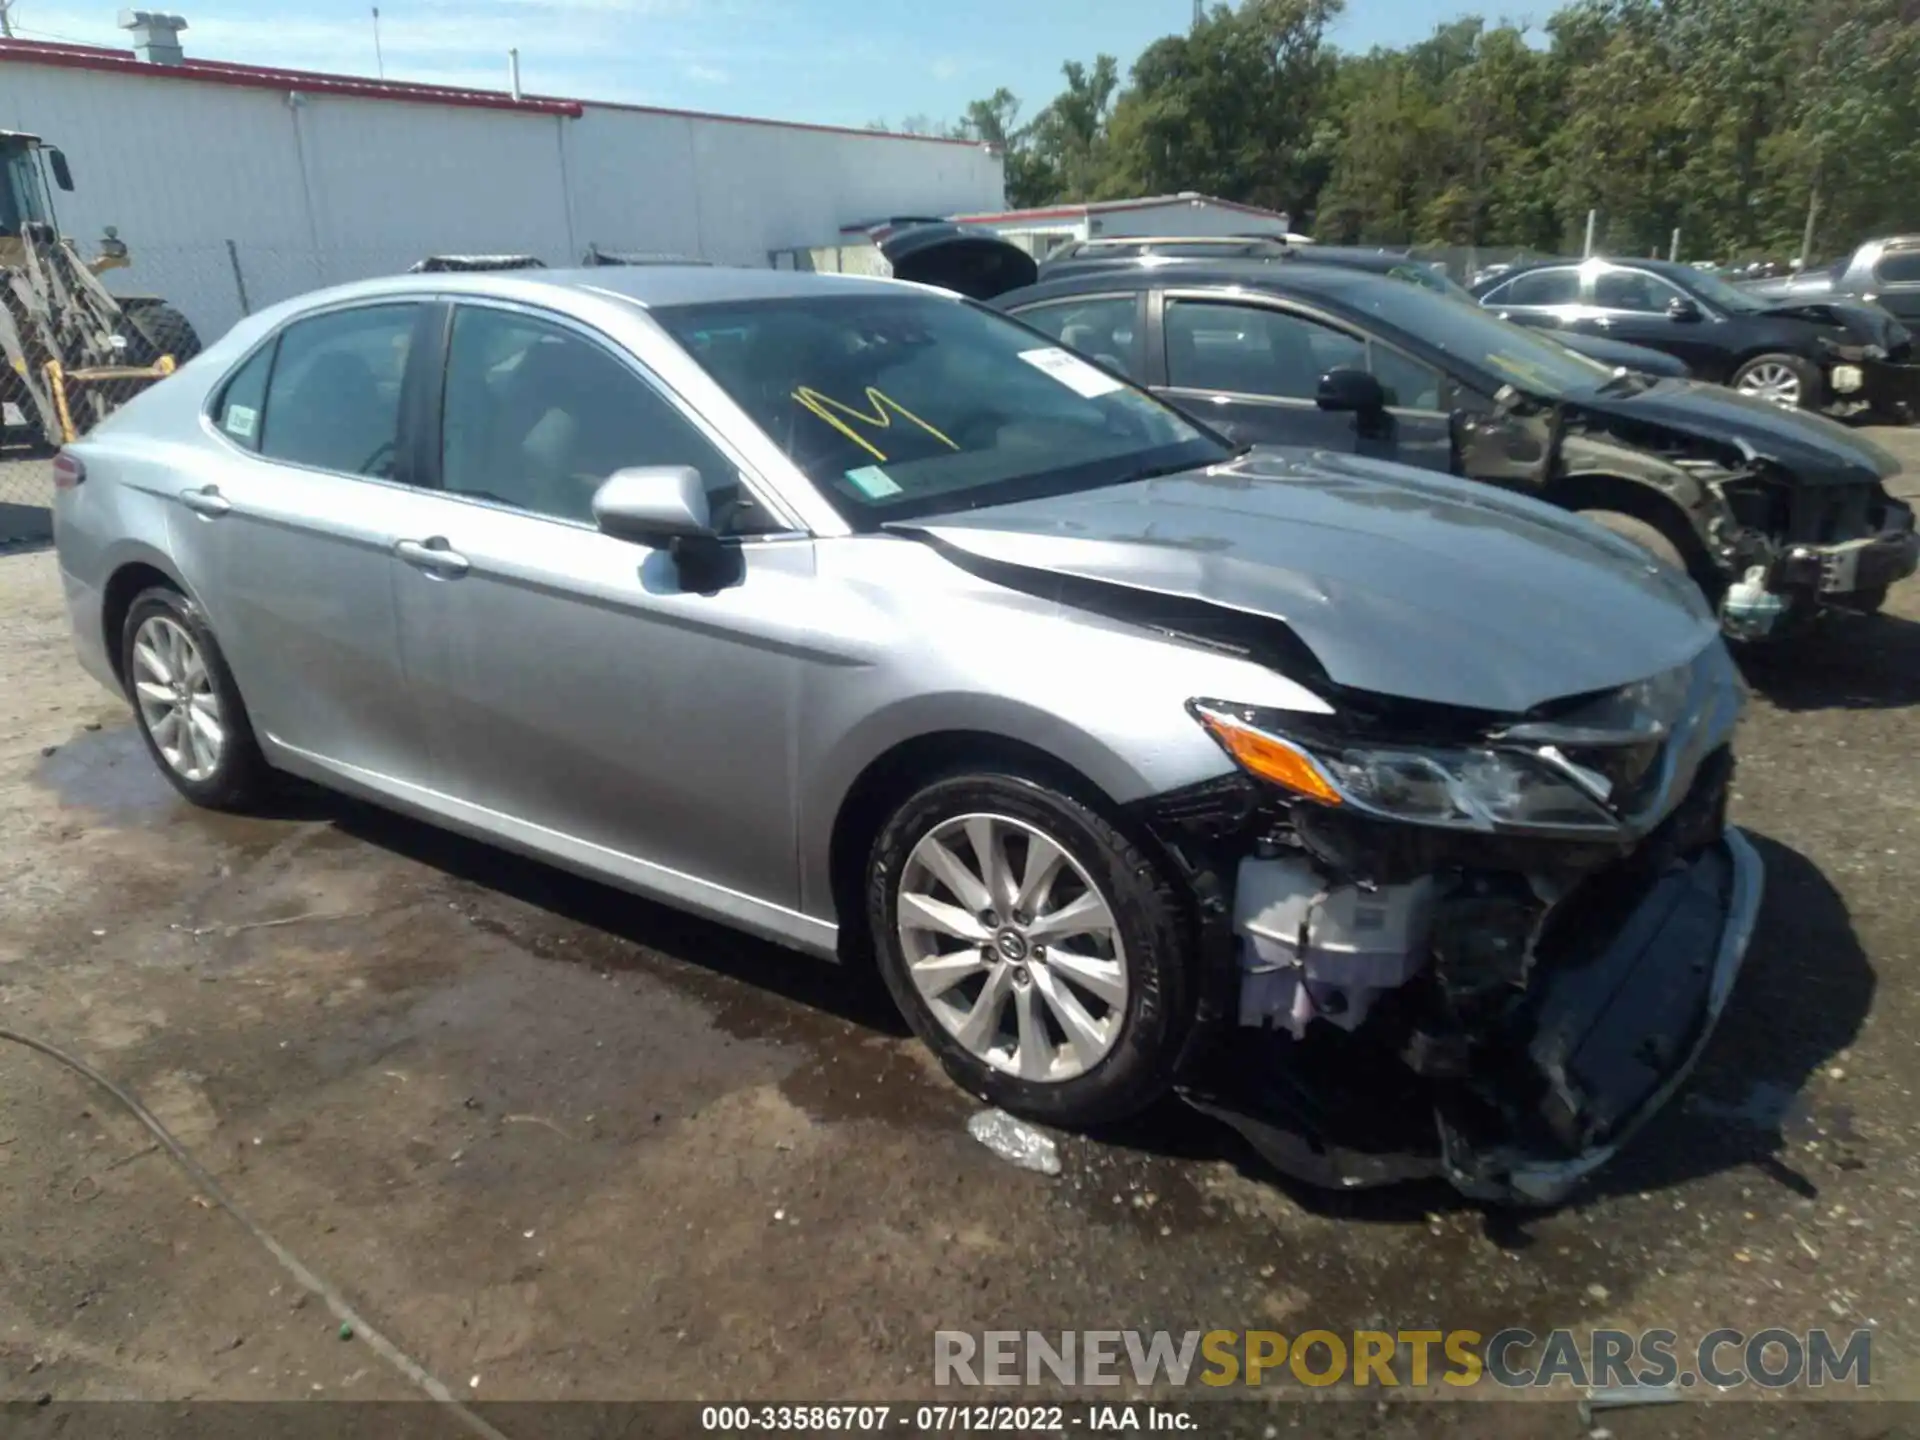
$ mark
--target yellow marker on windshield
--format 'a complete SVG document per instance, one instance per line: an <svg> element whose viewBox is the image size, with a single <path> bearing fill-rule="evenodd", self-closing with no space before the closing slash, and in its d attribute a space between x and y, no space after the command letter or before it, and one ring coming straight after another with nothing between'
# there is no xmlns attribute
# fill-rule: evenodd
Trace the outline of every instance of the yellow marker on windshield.
<svg viewBox="0 0 1920 1440"><path fill-rule="evenodd" d="M874 387L866 387L864 393L872 408L870 412L834 399L803 385L792 392L792 398L881 462L889 460L887 454L864 438L840 417L844 416L874 428L892 429L892 414L898 414L954 451L962 448L941 431Z"/></svg>

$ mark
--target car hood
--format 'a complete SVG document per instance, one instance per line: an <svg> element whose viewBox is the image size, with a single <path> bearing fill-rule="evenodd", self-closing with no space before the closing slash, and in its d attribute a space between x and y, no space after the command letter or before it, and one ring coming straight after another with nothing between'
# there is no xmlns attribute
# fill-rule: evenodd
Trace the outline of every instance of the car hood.
<svg viewBox="0 0 1920 1440"><path fill-rule="evenodd" d="M1801 291L1787 296L1757 296L1768 305L1758 318L1804 322L1825 329L1839 329L1855 345L1878 344L1892 352L1909 338L1895 317L1879 305L1833 295Z"/></svg>
<svg viewBox="0 0 1920 1440"><path fill-rule="evenodd" d="M1691 374L1685 362L1664 352L1584 332L1555 330L1538 333L1584 356L1612 367L1624 368L1651 376L1683 378Z"/></svg>
<svg viewBox="0 0 1920 1440"><path fill-rule="evenodd" d="M1739 289L1759 299L1772 300L1776 299L1785 300L1797 297L1820 298L1832 294L1835 288L1834 277L1829 273L1810 276L1786 276L1754 281L1738 282Z"/></svg>
<svg viewBox="0 0 1920 1440"><path fill-rule="evenodd" d="M982 561L1188 600L1282 622L1309 648L1334 684L1390 696L1517 715L1550 700L1621 686L1687 662L1716 640L1717 624L1690 581L1609 533L1557 510L1471 482L1349 456L1294 450L1254 450L1234 464L896 524L890 527Z"/></svg>
<svg viewBox="0 0 1920 1440"><path fill-rule="evenodd" d="M1643 425L1653 425L1747 450L1780 466L1805 484L1861 484L1879 482L1898 472L1901 464L1886 450L1838 422L1807 411L1791 410L1719 385L1666 379L1636 394L1591 393L1571 401L1574 409Z"/></svg>

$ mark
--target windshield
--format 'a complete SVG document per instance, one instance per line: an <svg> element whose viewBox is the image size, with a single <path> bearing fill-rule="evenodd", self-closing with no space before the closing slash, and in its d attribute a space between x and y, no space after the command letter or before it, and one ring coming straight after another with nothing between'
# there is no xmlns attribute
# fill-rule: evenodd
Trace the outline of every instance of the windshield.
<svg viewBox="0 0 1920 1440"><path fill-rule="evenodd" d="M1011 321L961 301L927 294L869 292L663 308L651 312L855 526L1119 483L1154 473L1214 464L1232 456L1232 448L1120 379Z"/></svg>
<svg viewBox="0 0 1920 1440"><path fill-rule="evenodd" d="M1357 309L1375 316L1472 369L1549 400L1572 392L1590 392L1607 383L1612 373L1607 367L1571 351L1551 339L1504 320L1468 298L1461 299L1442 289L1400 283L1353 292L1344 298Z"/></svg>
<svg viewBox="0 0 1920 1440"><path fill-rule="evenodd" d="M1720 310L1730 313L1754 313L1766 308L1764 302L1744 292L1716 275L1703 272L1696 272L1683 283L1700 299Z"/></svg>
<svg viewBox="0 0 1920 1440"><path fill-rule="evenodd" d="M1475 303L1468 291L1455 282L1441 269L1434 265L1413 260L1393 265L1386 273L1393 277L1469 303Z"/></svg>
<svg viewBox="0 0 1920 1440"><path fill-rule="evenodd" d="M0 232L18 234L23 222L45 222L48 218L38 169L32 154L26 147L17 145L0 149Z"/></svg>

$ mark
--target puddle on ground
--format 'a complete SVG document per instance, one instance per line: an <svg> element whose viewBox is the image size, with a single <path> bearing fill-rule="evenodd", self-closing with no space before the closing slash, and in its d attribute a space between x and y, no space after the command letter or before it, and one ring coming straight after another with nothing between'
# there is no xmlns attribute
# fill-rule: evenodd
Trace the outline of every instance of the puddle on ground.
<svg viewBox="0 0 1920 1440"><path fill-rule="evenodd" d="M42 758L33 773L34 781L52 792L63 805L89 810L110 826L153 828L179 823L190 823L220 844L244 850L263 850L283 838L289 821L327 818L331 797L292 781L262 814L240 815L204 809L186 800L164 777L136 727L130 723L79 733Z"/></svg>
<svg viewBox="0 0 1920 1440"><path fill-rule="evenodd" d="M137 728L130 724L114 728L82 732L44 757L35 772L34 780L54 792L63 804L87 808L126 823L150 823L192 808L163 777L146 748Z"/></svg>

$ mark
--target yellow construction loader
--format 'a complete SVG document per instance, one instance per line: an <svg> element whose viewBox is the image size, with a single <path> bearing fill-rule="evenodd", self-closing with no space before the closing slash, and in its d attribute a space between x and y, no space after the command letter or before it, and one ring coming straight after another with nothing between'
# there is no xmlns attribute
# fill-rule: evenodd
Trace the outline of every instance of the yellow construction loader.
<svg viewBox="0 0 1920 1440"><path fill-rule="evenodd" d="M63 153L31 134L0 130L0 440L27 438L58 446L85 432L119 404L199 352L201 342L180 310L156 297L117 297L100 282L99 274L131 263L126 245L109 229L97 258L83 262L73 242L59 231L52 193L73 190L71 170Z"/></svg>

